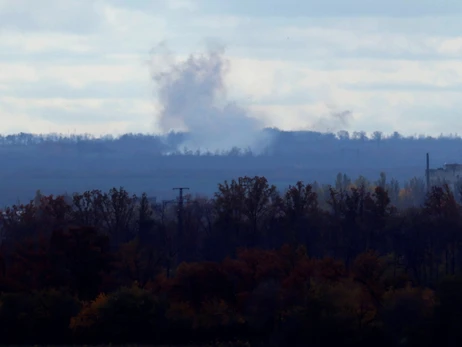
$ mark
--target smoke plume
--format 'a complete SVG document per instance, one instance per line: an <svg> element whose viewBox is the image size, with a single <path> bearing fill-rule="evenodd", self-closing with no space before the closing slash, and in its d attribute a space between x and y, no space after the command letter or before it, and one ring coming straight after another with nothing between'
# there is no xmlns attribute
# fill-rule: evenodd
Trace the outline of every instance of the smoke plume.
<svg viewBox="0 0 462 347"><path fill-rule="evenodd" d="M347 128L350 124L352 116L352 112L348 110L342 111L337 111L331 110L331 111L323 115L314 122L312 126L313 130L325 132L333 132Z"/></svg>
<svg viewBox="0 0 462 347"><path fill-rule="evenodd" d="M241 148L250 148L256 153L266 145L262 129L264 124L249 115L248 110L227 99L224 77L229 69L229 63L224 56L224 50L210 50L207 54L191 55L185 60L177 61L165 50L160 56L161 61L154 65L152 77L156 85L157 97L161 105L161 110L157 116L158 126L164 134L172 130L188 131L187 141L182 144L192 150L198 149L214 151L219 150L228 150L235 146Z"/></svg>

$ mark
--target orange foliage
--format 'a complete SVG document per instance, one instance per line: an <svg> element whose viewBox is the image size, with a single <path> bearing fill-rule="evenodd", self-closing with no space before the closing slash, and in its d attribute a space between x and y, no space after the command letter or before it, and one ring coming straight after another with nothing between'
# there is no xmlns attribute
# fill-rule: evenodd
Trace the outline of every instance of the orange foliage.
<svg viewBox="0 0 462 347"><path fill-rule="evenodd" d="M34 239L29 238L20 243L17 244L10 256L10 264L6 272L6 275L11 283L16 283L18 287L24 290L39 290L46 287L53 282L53 277L54 273L53 269L53 265L49 256L49 245L47 241L44 237L38 237Z"/></svg>
<svg viewBox="0 0 462 347"><path fill-rule="evenodd" d="M384 273L386 268L384 263L375 252L369 251L358 256L355 260L353 266L353 276L354 280L363 285L364 295L368 295L374 301L377 306L381 305L382 296L385 291L382 281Z"/></svg>
<svg viewBox="0 0 462 347"><path fill-rule="evenodd" d="M294 305L297 303L302 302L308 288L310 281L313 276L315 272L315 262L308 259L303 259L296 264L296 266L290 273L282 282L282 293L283 299L287 305Z"/></svg>
<svg viewBox="0 0 462 347"><path fill-rule="evenodd" d="M86 302L81 310L77 316L72 318L70 323L70 327L72 331L77 332L82 329L88 329L95 326L98 321L98 316L99 310L103 308L107 305L108 301L108 297L104 293L100 293L96 299L90 302Z"/></svg>
<svg viewBox="0 0 462 347"><path fill-rule="evenodd" d="M183 263L178 267L175 278L170 280L168 292L174 300L188 302L195 310L199 309L204 301L216 298L222 298L229 301L233 301L233 286L226 274L218 263L207 262L201 263Z"/></svg>
<svg viewBox="0 0 462 347"><path fill-rule="evenodd" d="M252 249L243 249L238 251L237 259L242 261L251 272L254 283L259 283L266 280L271 279L281 280L284 277L285 273L282 260L280 254L275 251Z"/></svg>
<svg viewBox="0 0 462 347"><path fill-rule="evenodd" d="M322 279L327 281L331 281L335 282L340 280L345 274L345 268L343 262L334 259L329 257L316 261L317 275Z"/></svg>

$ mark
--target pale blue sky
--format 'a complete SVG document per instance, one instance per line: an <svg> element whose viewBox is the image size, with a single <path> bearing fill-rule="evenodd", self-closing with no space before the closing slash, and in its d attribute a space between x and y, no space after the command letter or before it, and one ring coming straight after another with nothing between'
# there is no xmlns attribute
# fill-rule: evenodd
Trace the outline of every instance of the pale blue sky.
<svg viewBox="0 0 462 347"><path fill-rule="evenodd" d="M89 132L93 134L158 131L156 120L160 105L156 99L151 74L151 51L159 42L164 42L176 59L184 59L188 54L205 52L211 43L225 47L224 57L229 61L229 70L225 77L228 100L234 100L265 125L289 129L339 130L339 129L427 134L462 133L462 1L408 0L373 1L366 0L83 0L0 0L0 132ZM353 114L348 124L337 124L330 114L350 110Z"/></svg>

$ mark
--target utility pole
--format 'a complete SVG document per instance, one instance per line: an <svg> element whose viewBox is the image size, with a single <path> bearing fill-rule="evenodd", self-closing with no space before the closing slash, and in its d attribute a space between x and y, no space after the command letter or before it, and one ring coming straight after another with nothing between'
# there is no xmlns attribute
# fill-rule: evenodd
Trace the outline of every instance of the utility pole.
<svg viewBox="0 0 462 347"><path fill-rule="evenodd" d="M184 260L182 259L183 233L183 202L184 204L183 195L183 190L189 190L189 188L187 187L176 187L172 189L174 190L178 190L179 192L178 203L178 223L177 242L178 248L177 252L178 256L178 263L180 263Z"/></svg>

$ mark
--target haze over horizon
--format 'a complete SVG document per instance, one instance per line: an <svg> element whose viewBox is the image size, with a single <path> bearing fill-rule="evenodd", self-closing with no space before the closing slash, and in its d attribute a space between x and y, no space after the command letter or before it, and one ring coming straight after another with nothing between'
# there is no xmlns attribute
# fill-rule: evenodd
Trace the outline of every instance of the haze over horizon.
<svg viewBox="0 0 462 347"><path fill-rule="evenodd" d="M462 2L448 0L438 2L413 0L405 2L394 0L384 3L373 3L362 0L297 1L291 0L244 1L170 0L160 1L86 0L0 0L0 132L120 134L130 132L163 132L171 128L188 129L197 134L197 141L215 135L214 142L237 140L246 146L259 128L276 127L283 130L348 131L361 130L433 135L458 133L462 110L459 94L462 90Z"/></svg>

